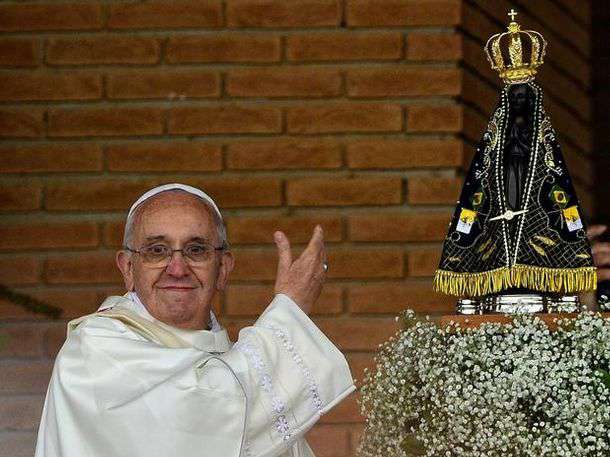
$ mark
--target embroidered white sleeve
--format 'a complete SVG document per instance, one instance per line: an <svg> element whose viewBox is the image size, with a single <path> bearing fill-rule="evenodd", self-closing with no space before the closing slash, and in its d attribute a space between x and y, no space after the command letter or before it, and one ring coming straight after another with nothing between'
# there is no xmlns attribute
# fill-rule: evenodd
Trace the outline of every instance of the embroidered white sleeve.
<svg viewBox="0 0 610 457"><path fill-rule="evenodd" d="M269 325L269 329L273 331L274 336L280 341L282 345L289 354L297 367L304 377L305 381L308 386L308 395L315 411L320 413L322 409L322 401L319 392L318 385L311 372L305 363L302 357L293 344L291 340L285 332L276 326Z"/></svg>
<svg viewBox="0 0 610 457"><path fill-rule="evenodd" d="M291 436L290 426L286 417L286 404L278 394L273 384L273 380L269 370L255 344L252 343L250 339L245 338L237 343L234 347L245 355L251 365L257 371L259 387L267 394L272 409L274 413L274 419L275 431L281 436L282 440L286 441L290 440Z"/></svg>

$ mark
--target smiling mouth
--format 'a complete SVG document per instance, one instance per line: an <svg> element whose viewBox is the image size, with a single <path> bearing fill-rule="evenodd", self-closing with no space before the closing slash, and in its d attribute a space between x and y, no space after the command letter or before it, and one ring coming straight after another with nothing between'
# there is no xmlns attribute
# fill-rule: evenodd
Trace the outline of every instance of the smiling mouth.
<svg viewBox="0 0 610 457"><path fill-rule="evenodd" d="M187 291L195 289L193 288L195 287L177 286L168 286L164 287L160 287L160 289L166 290L181 291Z"/></svg>

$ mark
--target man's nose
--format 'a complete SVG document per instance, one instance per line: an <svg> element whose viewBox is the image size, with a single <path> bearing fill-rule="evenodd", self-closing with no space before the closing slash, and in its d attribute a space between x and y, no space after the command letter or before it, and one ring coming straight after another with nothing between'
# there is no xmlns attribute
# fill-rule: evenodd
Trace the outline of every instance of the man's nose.
<svg viewBox="0 0 610 457"><path fill-rule="evenodd" d="M168 264L166 267L166 272L170 275L176 277L181 277L186 276L190 273L190 269L182 252L180 251L174 251L171 256Z"/></svg>

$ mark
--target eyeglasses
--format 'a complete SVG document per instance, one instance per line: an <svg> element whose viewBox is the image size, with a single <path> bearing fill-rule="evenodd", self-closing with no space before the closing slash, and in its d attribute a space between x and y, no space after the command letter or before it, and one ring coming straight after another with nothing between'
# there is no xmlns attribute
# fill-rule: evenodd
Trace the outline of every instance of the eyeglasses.
<svg viewBox="0 0 610 457"><path fill-rule="evenodd" d="M170 262L172 257L175 252L181 252L184 258L189 265L197 266L207 262L212 258L212 254L216 251L221 251L225 249L225 246L217 247L209 244L201 243L189 244L181 249L172 249L168 246L164 244L155 244L143 247L139 250L132 249L126 246L123 249L140 255L143 262L151 266L158 267L166 267Z"/></svg>

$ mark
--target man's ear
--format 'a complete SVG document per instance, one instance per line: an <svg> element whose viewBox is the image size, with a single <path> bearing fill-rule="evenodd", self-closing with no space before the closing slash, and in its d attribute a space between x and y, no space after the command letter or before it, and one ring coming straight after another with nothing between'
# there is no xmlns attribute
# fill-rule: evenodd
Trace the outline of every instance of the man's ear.
<svg viewBox="0 0 610 457"><path fill-rule="evenodd" d="M133 269L132 258L131 254L123 250L117 252L116 257L116 263L123 276L124 283L127 291L133 291L134 289Z"/></svg>
<svg viewBox="0 0 610 457"><path fill-rule="evenodd" d="M228 281L229 276L234 267L234 258L233 254L229 251L225 251L221 256L219 270L215 288L219 291L223 291L225 288Z"/></svg>

